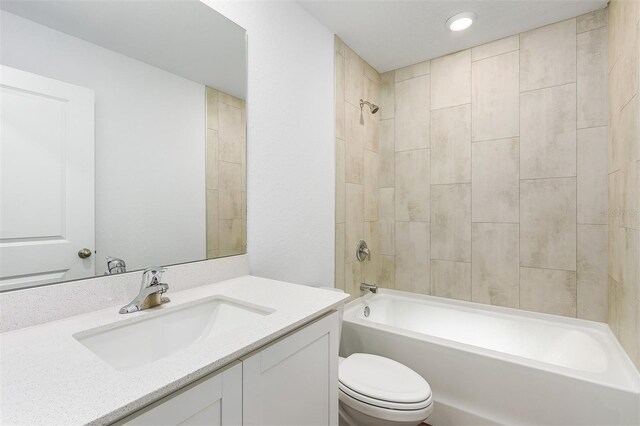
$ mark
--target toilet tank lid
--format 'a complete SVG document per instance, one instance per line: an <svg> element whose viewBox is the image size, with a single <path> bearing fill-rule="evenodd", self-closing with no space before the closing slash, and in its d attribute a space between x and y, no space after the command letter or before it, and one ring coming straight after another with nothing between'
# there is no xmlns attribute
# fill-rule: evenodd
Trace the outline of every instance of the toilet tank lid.
<svg viewBox="0 0 640 426"><path fill-rule="evenodd" d="M425 379L417 373L403 364L387 358L371 354L355 353L343 360L339 366L339 379L341 383L356 392L369 397L381 400L406 403L415 403L427 400L431 394L431 388Z"/></svg>

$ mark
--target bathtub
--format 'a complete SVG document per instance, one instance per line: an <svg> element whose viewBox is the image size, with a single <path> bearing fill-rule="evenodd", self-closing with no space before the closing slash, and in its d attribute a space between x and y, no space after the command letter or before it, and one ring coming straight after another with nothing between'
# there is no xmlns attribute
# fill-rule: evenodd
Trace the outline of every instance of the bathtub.
<svg viewBox="0 0 640 426"><path fill-rule="evenodd" d="M640 375L611 332L607 324L441 298L381 289L378 294L369 294L353 301L344 308L340 355L345 356L358 352L374 353L394 359L412 368L428 381L434 393L435 411L427 422L435 426L446 425L640 425Z"/></svg>

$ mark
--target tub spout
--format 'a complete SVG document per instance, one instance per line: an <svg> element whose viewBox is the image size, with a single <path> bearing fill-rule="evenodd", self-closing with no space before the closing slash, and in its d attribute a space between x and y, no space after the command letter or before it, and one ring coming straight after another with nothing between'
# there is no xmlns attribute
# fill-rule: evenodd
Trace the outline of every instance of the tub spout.
<svg viewBox="0 0 640 426"><path fill-rule="evenodd" d="M369 291L373 293L377 293L378 291L378 286L375 284L373 284L361 283L360 288L361 291Z"/></svg>

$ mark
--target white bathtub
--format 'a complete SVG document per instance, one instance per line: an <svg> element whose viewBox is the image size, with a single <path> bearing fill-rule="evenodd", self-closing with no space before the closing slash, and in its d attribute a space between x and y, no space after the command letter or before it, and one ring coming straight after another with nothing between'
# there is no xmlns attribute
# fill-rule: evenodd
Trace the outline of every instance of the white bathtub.
<svg viewBox="0 0 640 426"><path fill-rule="evenodd" d="M372 353L388 357L403 363L421 374L431 385L435 400L435 412L428 422L436 426L446 425L504 424L509 425L640 425L640 375L611 332L606 324L441 298L381 289L377 295L370 294L348 304L345 309L342 331L341 356L357 352ZM368 305L370 312L365 318L365 309Z"/></svg>

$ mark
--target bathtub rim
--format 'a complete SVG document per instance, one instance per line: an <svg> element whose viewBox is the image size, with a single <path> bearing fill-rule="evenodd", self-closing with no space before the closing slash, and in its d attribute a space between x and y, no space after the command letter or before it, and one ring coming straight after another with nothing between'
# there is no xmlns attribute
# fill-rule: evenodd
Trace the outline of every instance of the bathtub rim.
<svg viewBox="0 0 640 426"><path fill-rule="evenodd" d="M379 289L377 294L370 293L351 301L345 305L343 321L381 330L386 332L399 334L412 339L421 340L440 346L449 347L471 354L480 355L529 368L539 369L549 373L567 376L577 380L621 391L634 393L640 395L640 373L607 324L593 321L492 305L389 289ZM582 329L589 329L601 333L614 346L607 353L609 362L623 362L619 373L630 378L625 381L619 380L606 380L612 375L607 371L596 373L578 370L533 359L426 334L358 318L355 316L361 306L377 296L389 296L415 302L459 307L466 311L472 310L519 317L534 320L549 321L559 323L565 327L573 326ZM592 377L599 374L602 378ZM617 359L611 359L612 353Z"/></svg>

